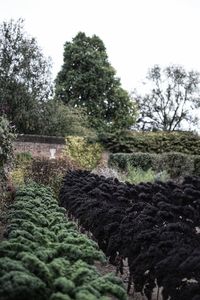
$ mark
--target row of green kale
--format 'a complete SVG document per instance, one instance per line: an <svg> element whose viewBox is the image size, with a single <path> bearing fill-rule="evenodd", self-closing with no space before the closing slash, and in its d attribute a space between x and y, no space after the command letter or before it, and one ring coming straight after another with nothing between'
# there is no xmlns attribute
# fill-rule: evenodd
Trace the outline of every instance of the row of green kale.
<svg viewBox="0 0 200 300"><path fill-rule="evenodd" d="M110 299L108 295L114 296L118 299L126 299L126 294L120 280L110 275L101 276L94 266L94 261L103 261L105 257L94 242L78 232L74 223L67 221L65 214L65 209L59 207L56 199L52 197L52 192L47 188L34 184L20 189L17 193L15 202L10 208L8 215L8 223L7 230L5 234L6 239L0 243L0 299L9 300L69 300L73 299L80 300L94 300L99 299L103 300Z"/></svg>

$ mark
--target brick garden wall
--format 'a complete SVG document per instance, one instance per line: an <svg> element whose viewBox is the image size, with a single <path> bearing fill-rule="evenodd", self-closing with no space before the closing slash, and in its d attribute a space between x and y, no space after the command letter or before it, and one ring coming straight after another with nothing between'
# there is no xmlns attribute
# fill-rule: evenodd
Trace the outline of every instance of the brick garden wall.
<svg viewBox="0 0 200 300"><path fill-rule="evenodd" d="M52 157L51 151L56 153L55 154L55 158L59 158L62 157L62 152L65 146L65 139L61 137L49 137L45 136L27 135L19 135L14 143L14 152L16 153L25 152L29 152L34 157L43 157L48 158ZM55 149L53 150L50 149Z"/></svg>

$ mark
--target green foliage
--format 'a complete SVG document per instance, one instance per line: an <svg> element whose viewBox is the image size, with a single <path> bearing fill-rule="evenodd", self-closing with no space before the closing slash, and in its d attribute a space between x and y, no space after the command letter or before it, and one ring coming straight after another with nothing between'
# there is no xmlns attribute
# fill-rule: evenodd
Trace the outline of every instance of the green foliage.
<svg viewBox="0 0 200 300"><path fill-rule="evenodd" d="M22 168L17 168L13 169L10 173L10 176L13 184L14 184L15 187L18 187L24 184L24 176L25 178L24 169Z"/></svg>
<svg viewBox="0 0 200 300"><path fill-rule="evenodd" d="M2 258L1 256L0 261L0 278L5 275L8 273L6 272L13 271L18 271L22 272L26 271L25 267L23 265L20 261L15 260L8 257L4 257Z"/></svg>
<svg viewBox="0 0 200 300"><path fill-rule="evenodd" d="M51 187L57 197L58 195L63 177L67 171L67 170L76 168L75 162L74 164L69 157L65 157L57 159L50 159L35 157L32 158L29 153L21 153L16 155L15 160L15 168L11 172L11 178L15 186L20 186L27 182L33 181L39 184L47 185Z"/></svg>
<svg viewBox="0 0 200 300"><path fill-rule="evenodd" d="M56 97L68 105L75 107L82 107L86 110L90 123L97 131L112 128L129 128L135 121L135 114L136 110L134 105L128 94L121 86L120 80L116 76L116 72L110 64L107 56L105 47L101 39L95 35L91 37L87 37L84 32L80 32L73 38L72 42L66 42L64 49L64 62L61 70L58 74L56 80Z"/></svg>
<svg viewBox="0 0 200 300"><path fill-rule="evenodd" d="M65 294L59 293L61 292L57 292L55 293L54 293L51 295L50 300L71 300L72 298Z"/></svg>
<svg viewBox="0 0 200 300"><path fill-rule="evenodd" d="M30 168L30 167L32 163L32 156L30 152L23 152L15 154L14 161L14 166L10 172L10 176L11 180L15 187L18 187L25 184L25 179L27 176L27 169Z"/></svg>
<svg viewBox="0 0 200 300"><path fill-rule="evenodd" d="M144 132L126 131L118 132L101 136L101 140L104 146L112 152L115 153L131 153L135 152L152 153L178 152L187 154L200 155L200 137L196 134L189 132Z"/></svg>
<svg viewBox="0 0 200 300"><path fill-rule="evenodd" d="M8 215L8 223L6 235L8 236L8 241L3 241L0 245L0 298L8 300L22 300L29 299L50 300L101 299L108 293L115 296L118 299L126 299L126 294L122 286L122 282L117 281L117 279L100 275L92 264L96 261L106 261L103 253L98 249L97 244L78 232L74 224L68 221L65 216L65 210L59 207L57 201L53 198L51 189L33 183L32 185L21 187L16 194L16 200L11 206Z"/></svg>
<svg viewBox="0 0 200 300"><path fill-rule="evenodd" d="M2 168L5 163L11 161L11 160L13 157L13 147L12 143L15 138L15 135L11 126L8 120L4 117L0 116L0 168Z"/></svg>
<svg viewBox="0 0 200 300"><path fill-rule="evenodd" d="M0 299L9 300L26 300L28 299L33 300L37 299L39 300L43 300L48 299L46 296L45 290L46 288L45 283L35 276L25 272L15 271L10 271L5 275L0 278Z"/></svg>
<svg viewBox="0 0 200 300"><path fill-rule="evenodd" d="M158 179L162 181L165 181L170 178L169 177L166 171L160 172L159 176L157 175L155 171L154 171L150 168L147 170L143 170L139 168L135 168L128 164L126 171L123 175L122 178L123 181L127 181L134 184L138 184L142 182L153 182Z"/></svg>
<svg viewBox="0 0 200 300"><path fill-rule="evenodd" d="M44 57L35 39L28 36L24 30L23 21L20 19L16 21L11 20L0 24L0 115L6 114L9 120L15 125L18 132L23 133L34 133L39 131L42 124L39 123L43 112L41 104L45 102L51 93L52 86L50 76L50 62L46 59Z"/></svg>
<svg viewBox="0 0 200 300"><path fill-rule="evenodd" d="M160 160L157 160L155 168L159 170L166 170L170 175L170 177L174 178L176 177L190 175L195 175L196 171L194 167L194 164L195 156L178 153L164 153L160 156Z"/></svg>
<svg viewBox="0 0 200 300"><path fill-rule="evenodd" d="M54 280L54 284L55 290L64 294L71 294L69 293L73 294L73 290L75 289L75 286L74 282L64 277L58 277L58 278Z"/></svg>
<svg viewBox="0 0 200 300"><path fill-rule="evenodd" d="M88 118L83 108L76 108L64 105L62 101L54 100L50 100L44 104L44 109L42 119L42 127L40 130L40 134L44 135L53 136L51 135L58 136L76 135L81 136L95 136L95 131L91 129L89 123Z"/></svg>
<svg viewBox="0 0 200 300"><path fill-rule="evenodd" d="M160 176L163 174L157 174L165 171L171 178L175 178L181 176L192 175L196 175L200 174L200 156L194 155L189 155L181 153L172 152L159 154L149 153L143 153L135 153L129 154L121 153L111 154L109 160L109 164L110 166L118 168L122 170L127 170L130 166L134 169L140 169L144 171L151 169L156 175Z"/></svg>
<svg viewBox="0 0 200 300"><path fill-rule="evenodd" d="M77 163L80 167L86 169L91 170L96 167L101 157L103 150L102 146L98 143L94 142L94 143L90 142L88 139L81 137L75 136L77 137L69 136L66 139L66 147L65 151L67 155Z"/></svg>
<svg viewBox="0 0 200 300"><path fill-rule="evenodd" d="M13 129L11 125L5 117L1 116L0 117L0 221L4 220L3 219L3 213L6 209L11 199L10 195L7 191L8 185L8 173L7 175L8 165L9 167L12 165L13 159L13 142L15 138L15 134Z"/></svg>
<svg viewBox="0 0 200 300"><path fill-rule="evenodd" d="M138 168L143 170L146 171L151 168L152 168L153 163L158 156L154 154L147 153L143 153L137 152L139 153L135 153L129 154L121 153L111 154L109 158L109 162L108 162L110 166L114 166L118 168L123 170L127 170L129 166L132 166L134 168Z"/></svg>
<svg viewBox="0 0 200 300"><path fill-rule="evenodd" d="M32 158L32 154L29 152L19 152L21 153L16 153L15 156L15 164L18 166L23 166L30 163L28 162L31 162Z"/></svg>

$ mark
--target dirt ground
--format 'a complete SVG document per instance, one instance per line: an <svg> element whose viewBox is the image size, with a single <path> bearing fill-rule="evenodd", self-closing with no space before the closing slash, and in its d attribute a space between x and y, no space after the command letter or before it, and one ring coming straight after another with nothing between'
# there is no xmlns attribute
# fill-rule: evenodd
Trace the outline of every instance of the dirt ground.
<svg viewBox="0 0 200 300"><path fill-rule="evenodd" d="M103 275L108 274L106 273L112 273L116 274L116 267L108 263L104 265L99 262L96 262L95 265L100 273ZM147 298L146 297L141 295L141 293L133 293L133 288L132 286L130 293L130 295L128 295L128 300L147 300ZM127 289L128 279L128 269L125 265L124 270L124 274L121 276L120 274L119 276L122 280L124 283L125 289ZM157 291L156 289L153 295L152 300L158 300L162 300L162 297L160 297L157 299ZM113 300L117 298L112 297L111 299Z"/></svg>

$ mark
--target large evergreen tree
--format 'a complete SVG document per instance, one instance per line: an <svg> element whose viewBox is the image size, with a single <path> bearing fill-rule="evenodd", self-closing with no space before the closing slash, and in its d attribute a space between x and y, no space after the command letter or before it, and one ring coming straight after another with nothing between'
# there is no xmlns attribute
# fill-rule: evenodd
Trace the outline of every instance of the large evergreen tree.
<svg viewBox="0 0 200 300"><path fill-rule="evenodd" d="M64 48L64 62L61 70L58 74L56 80L56 97L65 103L74 107L82 107L86 110L89 117L90 123L95 129L116 128L128 128L134 123L135 117L135 107L128 94L121 86L120 80L116 76L116 72L110 64L107 56L105 47L101 39L95 35L91 37L87 37L84 33L80 32L73 38L72 42L66 42Z"/></svg>

